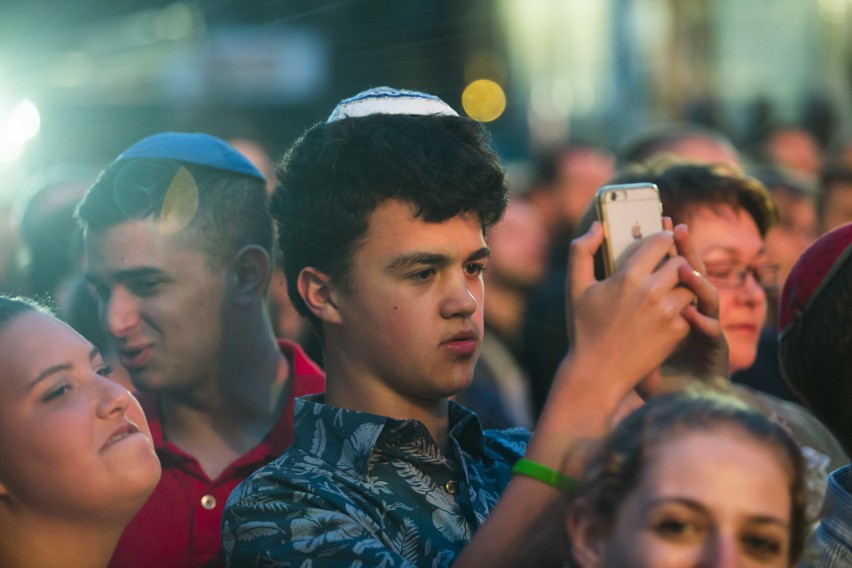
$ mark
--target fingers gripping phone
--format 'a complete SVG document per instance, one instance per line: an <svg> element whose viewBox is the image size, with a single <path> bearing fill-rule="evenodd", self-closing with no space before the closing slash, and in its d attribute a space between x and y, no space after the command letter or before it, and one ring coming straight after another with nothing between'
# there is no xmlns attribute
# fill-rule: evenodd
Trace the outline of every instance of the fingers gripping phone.
<svg viewBox="0 0 852 568"><path fill-rule="evenodd" d="M622 254L634 243L649 235L658 232L663 229L662 207L657 186L650 183L637 183L603 186L597 190L595 198L596 215L603 227L605 239L602 248L603 263L606 276L610 276L618 265Z"/></svg>

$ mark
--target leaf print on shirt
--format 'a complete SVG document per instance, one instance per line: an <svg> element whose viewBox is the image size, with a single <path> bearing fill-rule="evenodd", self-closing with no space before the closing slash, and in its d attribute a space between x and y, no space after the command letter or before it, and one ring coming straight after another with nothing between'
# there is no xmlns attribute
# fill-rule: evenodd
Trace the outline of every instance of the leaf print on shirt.
<svg viewBox="0 0 852 568"><path fill-rule="evenodd" d="M420 547L420 538L418 529L411 519L405 518L403 521L403 526L397 535L393 538L391 542L397 552L408 561L416 564L419 556L418 552Z"/></svg>
<svg viewBox="0 0 852 568"><path fill-rule="evenodd" d="M327 437L325 425L322 421L317 421L313 434L311 448L311 455L322 455L324 454L327 442Z"/></svg>
<svg viewBox="0 0 852 568"><path fill-rule="evenodd" d="M308 510L306 515L302 518L295 518L290 524L290 529L293 548L301 552L309 553L322 549L327 552L335 542L344 542L364 534L364 529L341 514L314 509Z"/></svg>
<svg viewBox="0 0 852 568"><path fill-rule="evenodd" d="M400 477L404 479L415 492L424 496L428 503L434 506L436 510L432 512L432 521L435 527L450 541L461 541L470 539L470 531L463 516L460 508L454 500L444 492L442 488L436 488L430 477L422 473L422 471L407 462L395 462Z"/></svg>
<svg viewBox="0 0 852 568"><path fill-rule="evenodd" d="M361 424L343 443L341 454L340 458L336 465L339 469L352 475L358 476L360 472L366 471L372 452L375 440L381 430L380 424Z"/></svg>

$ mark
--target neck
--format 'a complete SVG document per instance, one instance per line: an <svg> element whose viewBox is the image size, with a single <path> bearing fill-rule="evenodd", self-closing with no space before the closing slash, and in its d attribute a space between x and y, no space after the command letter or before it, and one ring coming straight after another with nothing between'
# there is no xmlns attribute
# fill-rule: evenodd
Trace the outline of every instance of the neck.
<svg viewBox="0 0 852 568"><path fill-rule="evenodd" d="M160 409L165 437L180 448L197 458L210 477L214 478L230 463L260 443L277 421L290 393L290 364L281 353L273 337L270 333L254 340L249 337L230 345L228 355L220 365L220 376L211 382L209 390L201 395L195 391L190 397L172 393L161 393Z"/></svg>
<svg viewBox="0 0 852 568"><path fill-rule="evenodd" d="M436 400L411 397L387 387L387 382L364 375L356 376L351 373L351 366L337 363L335 358L326 353L326 391L324 399L327 405L397 419L416 419L424 425L440 449L446 452L449 438L448 398L441 398Z"/></svg>
<svg viewBox="0 0 852 568"><path fill-rule="evenodd" d="M99 524L86 524L79 520L63 521L15 517L11 518L4 516L0 519L0 567L35 566L42 568L103 568L107 566L123 529L129 518L121 522L114 522Z"/></svg>

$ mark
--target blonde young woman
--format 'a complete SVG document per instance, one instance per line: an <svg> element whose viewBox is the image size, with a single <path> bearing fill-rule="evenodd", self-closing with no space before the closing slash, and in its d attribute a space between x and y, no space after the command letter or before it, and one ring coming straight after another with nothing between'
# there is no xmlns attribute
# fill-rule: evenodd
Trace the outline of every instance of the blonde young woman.
<svg viewBox="0 0 852 568"><path fill-rule="evenodd" d="M110 371L95 348L72 329L30 301L0 296L0 477L0 566L28 566L74 568L106 567L122 531L153 490L160 476L160 467L141 407L128 390L108 378Z"/></svg>

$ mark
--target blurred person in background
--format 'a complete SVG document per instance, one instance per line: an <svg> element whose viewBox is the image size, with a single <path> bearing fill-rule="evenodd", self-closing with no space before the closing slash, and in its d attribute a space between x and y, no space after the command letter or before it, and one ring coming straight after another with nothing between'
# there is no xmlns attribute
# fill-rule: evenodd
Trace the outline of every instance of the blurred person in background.
<svg viewBox="0 0 852 568"><path fill-rule="evenodd" d="M610 151L596 144L576 142L540 155L535 162L533 180L525 197L538 211L548 235L549 267L544 277L529 296L524 324L520 364L529 377L535 416L540 412L548 393L551 379L567 348L567 337L565 333L564 287L568 249L582 215L597 189L612 175L615 161Z"/></svg>
<svg viewBox="0 0 852 568"><path fill-rule="evenodd" d="M580 496L573 502L566 522L575 566L583 568L669 568L755 566L792 568L800 558L810 520L807 516L803 461L798 445L781 424L769 419L734 398L718 395L693 393L661 396L650 401L620 422L603 442L587 466Z"/></svg>
<svg viewBox="0 0 852 568"><path fill-rule="evenodd" d="M30 194L22 209L19 226L22 240L20 252L21 262L26 279L25 294L54 307L57 316L95 345L113 370L109 377L132 389L128 374L121 364L102 324L98 319L97 302L86 283L82 273L83 263L82 233L74 216L74 211L88 188L97 178L98 171L83 165L67 164L51 167L30 181Z"/></svg>
<svg viewBox="0 0 852 568"><path fill-rule="evenodd" d="M492 253L484 277L487 290L484 315L485 329L482 348L470 387L457 397L458 401L477 413L484 428L504 428L516 426L532 429L534 422L531 389L528 379L518 360L528 297L533 288L541 281L547 269L547 235L536 208L519 197L510 201L502 219L490 231L485 239Z"/></svg>
<svg viewBox="0 0 852 568"><path fill-rule="evenodd" d="M625 138L618 146L616 152L617 167L621 168L632 163L642 163L662 155L668 155L687 161L711 164L725 165L738 169L742 166L738 151L732 142L721 132L705 126L684 122L673 122L650 125Z"/></svg>
<svg viewBox="0 0 852 568"><path fill-rule="evenodd" d="M111 370L92 344L31 300L0 295L0 455L0 567L85 568L105 567L123 529L154 489L162 472L142 408L129 391L108 378Z"/></svg>
<svg viewBox="0 0 852 568"><path fill-rule="evenodd" d="M825 169L821 172L817 186L816 205L819 232L824 233L852 221L852 162L848 163L838 160L826 165Z"/></svg>
<svg viewBox="0 0 852 568"><path fill-rule="evenodd" d="M814 192L806 185L775 167L766 166L752 170L754 175L766 186L778 208L780 222L768 230L765 240L767 258L778 265L778 285L766 289L767 303L766 323L760 337L755 364L732 375L732 380L787 400L801 402L783 379L778 362L778 344L776 323L778 296L790 270L800 256L817 237Z"/></svg>
<svg viewBox="0 0 852 568"><path fill-rule="evenodd" d="M533 179L530 189L525 193L525 198L536 208L548 235L552 268L564 268L569 244L578 223L598 187L613 174L614 158L606 148L589 143L576 142L544 153L535 161Z"/></svg>
<svg viewBox="0 0 852 568"><path fill-rule="evenodd" d="M324 375L295 342L275 339L264 298L269 282L274 231L268 208L267 180L255 166L223 140L206 134L166 132L152 135L132 145L106 168L78 206L77 215L84 229L86 278L98 297L101 316L120 358L140 394L164 473L154 493L124 531L110 565L116 568L214 567L223 565L220 531L223 504L234 487L251 472L281 454L292 443L294 398L324 390Z"/></svg>
<svg viewBox="0 0 852 568"><path fill-rule="evenodd" d="M613 180L619 183L651 182L658 186L664 212L673 222L687 224L690 235L706 268L707 279L716 289L719 299L719 320L727 341L730 374L736 373L752 366L756 358L759 339L766 317L767 306L766 289L778 285L778 267L768 257L763 238L778 220L777 207L766 188L755 178L733 173L725 167L673 162L663 158L646 164L625 168ZM767 416L778 416L805 450L811 506L819 510L828 472L846 462L845 454L830 432L802 406L741 384L731 384L727 376L715 386L749 404ZM694 380L671 373L664 366L656 377L646 381L640 386L646 395L654 396L689 386ZM589 211L589 223L595 212Z"/></svg>
<svg viewBox="0 0 852 568"><path fill-rule="evenodd" d="M564 284L565 274L554 269L530 298L528 312L525 322L523 367L527 370L531 382L536 413L540 412L549 391L552 378L568 347L569 341L566 329ZM662 123L645 128L628 137L618 145L614 164L622 166L633 163L638 163L663 155L696 162L722 164L734 170L740 170L739 154L733 144L722 133L706 127L689 123ZM609 176L595 178L595 187L586 187L588 192L585 202L586 212L598 186L608 183L612 173L612 162L609 162ZM562 266L564 266L565 249L555 247L551 252L552 259L562 254ZM570 241L569 237L564 237L566 243Z"/></svg>
<svg viewBox="0 0 852 568"><path fill-rule="evenodd" d="M82 269L82 235L74 216L74 210L88 188L97 177L97 170L77 165L61 165L52 168L30 181L29 196L21 212L20 229L22 240L21 257L26 276L26 294L57 306L61 315L65 310L69 288L74 277L80 274Z"/></svg>
<svg viewBox="0 0 852 568"><path fill-rule="evenodd" d="M804 127L794 124L772 126L764 135L761 144L761 158L763 162L773 165L783 170L787 174L804 183L811 184L815 183L820 172L822 159L820 146L815 136Z"/></svg>

